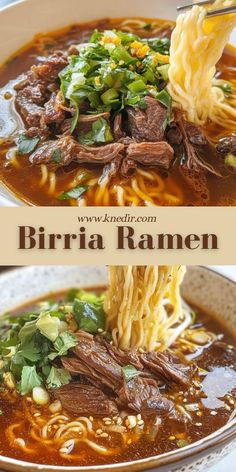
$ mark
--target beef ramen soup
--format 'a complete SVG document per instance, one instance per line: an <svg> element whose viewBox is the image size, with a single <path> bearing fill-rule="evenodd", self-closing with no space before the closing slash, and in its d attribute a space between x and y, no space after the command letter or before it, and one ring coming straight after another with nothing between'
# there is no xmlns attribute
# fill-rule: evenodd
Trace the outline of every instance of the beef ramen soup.
<svg viewBox="0 0 236 472"><path fill-rule="evenodd" d="M0 178L5 185L26 203L37 205L112 206L151 205L236 205L235 171L236 163L236 147L235 124L236 115L235 48L226 45L236 20L235 15L229 15L231 19L229 26L225 17L210 20L205 18L206 9L194 6L194 18L181 14L176 26L170 21L147 19L107 19L71 26L61 31L37 35L32 42L14 55L0 69L0 105L1 109L0 138ZM206 34L203 29L210 22L215 21L206 45ZM190 34L194 24L197 29L194 45ZM183 77L190 78L189 85L177 82ZM180 30L186 41L179 41ZM199 24L199 17L202 22L202 38ZM180 23L183 15L187 21ZM200 76L206 82L200 84Z"/></svg>
<svg viewBox="0 0 236 472"><path fill-rule="evenodd" d="M104 287L71 290L64 293L55 294L6 315L1 321L0 334L1 389L0 394L0 429L1 455L40 464L83 466L110 464L150 457L187 446L213 433L235 417L236 389L236 356L235 341L225 328L208 315L186 305L180 298L179 287L185 271L181 266L110 268L110 277L108 290ZM119 296L114 289L118 279L120 283ZM138 289L145 280L146 288ZM149 322L145 328L145 318ZM134 309L137 316L133 317Z"/></svg>

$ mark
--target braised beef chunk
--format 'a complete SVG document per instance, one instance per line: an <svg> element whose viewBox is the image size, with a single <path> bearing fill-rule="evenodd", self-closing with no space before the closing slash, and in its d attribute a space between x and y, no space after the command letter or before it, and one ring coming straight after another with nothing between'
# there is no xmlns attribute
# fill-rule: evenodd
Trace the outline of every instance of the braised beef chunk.
<svg viewBox="0 0 236 472"><path fill-rule="evenodd" d="M220 139L216 147L217 151L222 154L225 155L229 153L236 155L236 134L233 134L233 135Z"/></svg>
<svg viewBox="0 0 236 472"><path fill-rule="evenodd" d="M197 174L203 172L203 173L208 172L215 175L219 177L221 176L221 172L216 169L211 163L205 160L205 156L212 156L214 162L214 157L217 158L215 149L208 141L200 127L192 123L187 122L184 118L182 113L178 112L175 112L176 123L177 123L183 138L183 156L184 156L182 168L190 171ZM190 181L192 176L189 173Z"/></svg>
<svg viewBox="0 0 236 472"><path fill-rule="evenodd" d="M137 163L132 159L128 157L125 157L122 162L122 163L120 171L121 175L126 178L129 178L133 176L137 168Z"/></svg>
<svg viewBox="0 0 236 472"><path fill-rule="evenodd" d="M146 109L127 107L128 119L128 125L131 136L135 139L140 142L144 141L153 142L158 141L162 141L164 137L165 126L164 126L167 119L167 108L155 99L149 96L145 99L147 107Z"/></svg>
<svg viewBox="0 0 236 472"><path fill-rule="evenodd" d="M135 143L136 141L130 137L129 136L125 136L121 138L120 138L118 142L124 144L125 148L126 149L127 149L129 145Z"/></svg>
<svg viewBox="0 0 236 472"><path fill-rule="evenodd" d="M156 352L152 352L141 355L141 361L145 369L147 369L157 377L162 379L167 382L174 382L181 385L188 387L191 381L193 373L193 368L191 363L191 369L188 364L183 364L180 359L168 350L162 353Z"/></svg>
<svg viewBox="0 0 236 472"><path fill-rule="evenodd" d="M26 135L30 138L36 137L40 137L44 141L49 138L49 130L46 125L46 123L44 127L42 122L41 125L40 134L38 127L34 126L28 128L25 134Z"/></svg>
<svg viewBox="0 0 236 472"><path fill-rule="evenodd" d="M175 111L171 122L166 128L168 113L168 109L152 96L145 96L146 108L132 107L127 107L117 114L105 112L95 114L90 112L88 101L84 101L80 108L80 115L75 130L71 133L74 110L69 102L65 101L60 91L58 73L68 65L68 54L58 51L48 57L37 65L32 66L26 76L16 87L17 92L16 103L17 108L28 128L27 133L29 137L40 136L41 142L29 158L32 165L46 164L56 169L73 163L82 164L92 164L104 166L100 181L109 180L119 175L126 179L131 178L135 173L138 165L149 167L156 167L169 172L175 158L179 163L180 171L184 178L193 189L200 204L208 202L209 197L208 184L205 176L208 172L218 176L223 175L216 163L215 148L209 143L201 128L192 123L187 122L180 111ZM114 142L98 146L85 146L79 143L78 137L91 131L93 124L101 118L107 120L113 135ZM218 153L236 152L236 139L234 135L220 141L217 146ZM213 157L205 160L206 155Z"/></svg>
<svg viewBox="0 0 236 472"><path fill-rule="evenodd" d="M201 158L201 154L208 152L210 145L200 128L192 123L187 122L181 112L175 112L174 118L165 131L168 112L167 108L154 98L150 96L145 96L146 108L128 107L118 114L106 112L95 114L89 112L89 102L84 101L80 108L80 115L75 130L71 133L74 110L69 102L65 101L59 89L58 73L68 64L68 56L63 52L58 51L53 54L37 65L33 66L24 79L16 86L17 92L16 105L28 128L28 136L40 136L42 140L38 147L30 156L30 161L33 165L46 164L57 168L66 166L73 162L80 164L100 164L105 166L101 177L101 181L105 178L109 179L114 178L119 172L121 177L130 178L135 172L138 165L151 167L155 166L166 171L169 171L175 156L181 163L184 177L189 181L188 170L195 174L201 169L205 172L209 172L219 175L212 165ZM79 143L78 137L91 131L93 124L101 118L107 120L114 137L113 143L96 146L84 146ZM218 144L219 149L235 149L235 136ZM46 141L50 136L56 138Z"/></svg>
<svg viewBox="0 0 236 472"><path fill-rule="evenodd" d="M77 415L98 416L113 416L118 413L118 409L115 401L110 398L99 389L91 385L87 385L78 383L72 383L53 390L54 397L59 400L64 408L73 414Z"/></svg>
<svg viewBox="0 0 236 472"><path fill-rule="evenodd" d="M38 79L42 80L47 83L51 83L58 79L58 75L61 70L65 68L68 64L68 57L64 52L58 51L45 59L45 61L37 65L33 65L31 68L31 73L30 77L32 81Z"/></svg>
<svg viewBox="0 0 236 472"><path fill-rule="evenodd" d="M44 104L45 98L45 88L43 84L38 83L32 86L26 83L26 86L21 89L18 94L18 98L23 96L33 103L38 105L41 106Z"/></svg>
<svg viewBox="0 0 236 472"><path fill-rule="evenodd" d="M119 114L115 116L114 121L113 128L113 132L115 140L117 140L117 141L122 138L125 137L125 133L122 129L122 116L120 112Z"/></svg>
<svg viewBox="0 0 236 472"><path fill-rule="evenodd" d="M75 355L81 362L90 369L89 377L94 377L102 382L106 386L113 390L117 390L120 386L122 382L123 377L123 373L121 368L119 364L109 355L106 348L99 343L97 343L91 335L90 339L86 336L84 336L83 332L79 331L77 334L78 345L74 349L73 351Z"/></svg>
<svg viewBox="0 0 236 472"><path fill-rule="evenodd" d="M117 401L119 405L131 409L137 413L142 412L143 415L148 416L156 414L160 416L169 414L174 407L173 403L169 400L161 395L157 385L155 381L149 379L145 379L140 377L136 377L127 383L124 381L122 387L119 391L118 401Z"/></svg>
<svg viewBox="0 0 236 472"><path fill-rule="evenodd" d="M103 113L91 115L80 115L78 123L76 129L79 133L84 133L84 134L90 131L93 123L94 123L101 118L105 119L105 120L109 121L110 115L110 113L106 112Z"/></svg>
<svg viewBox="0 0 236 472"><path fill-rule="evenodd" d="M146 166L157 166L166 170L170 168L174 156L174 152L172 148L167 142L163 141L153 142L133 143L128 146L127 152L127 156L131 159L137 162Z"/></svg>
<svg viewBox="0 0 236 472"><path fill-rule="evenodd" d="M118 348L112 344L108 342L103 338L99 337L98 340L101 343L105 346L107 350L110 355L116 362L122 366L125 366L130 364L134 366L137 369L142 371L143 367L138 351L134 349L128 351L124 351Z"/></svg>
<svg viewBox="0 0 236 472"><path fill-rule="evenodd" d="M71 131L73 119L71 118L66 118L60 125L58 130L58 134L66 136L67 135L71 135Z"/></svg>
<svg viewBox="0 0 236 472"><path fill-rule="evenodd" d="M185 120L183 120L184 127L189 141L190 141L191 144L196 145L204 145L208 144L208 142L205 136L200 128L196 125Z"/></svg>
<svg viewBox="0 0 236 472"><path fill-rule="evenodd" d="M58 123L62 122L65 118L65 112L62 108L62 97L60 92L56 93L54 91L54 94L53 92L49 101L45 103L44 108L45 108L44 119L46 125L48 125L51 123Z"/></svg>
<svg viewBox="0 0 236 472"><path fill-rule="evenodd" d="M35 165L50 164L56 167L65 166L71 163L75 156L75 149L77 149L78 143L70 136L65 136L55 141L49 140L41 145L39 145L37 149L30 155L30 162ZM56 154L60 155L55 162L54 157Z"/></svg>
<svg viewBox="0 0 236 472"><path fill-rule="evenodd" d="M66 135L54 141L50 141L40 146L31 154L30 159L31 163L35 165L39 165L43 163L53 165L56 167L66 166L72 162L85 163L91 163L106 164L110 162L122 153L124 149L124 145L120 143L113 143L98 147L83 146L70 135ZM59 158L55 161L53 157L55 152L60 153L60 160Z"/></svg>
<svg viewBox="0 0 236 472"><path fill-rule="evenodd" d="M166 132L166 135L168 143L173 146L177 146L181 144L183 140L183 137L181 132L176 122L172 121L174 122L171 122Z"/></svg>
<svg viewBox="0 0 236 472"><path fill-rule="evenodd" d="M80 330L76 334L78 342L77 346L71 350L71 357L66 357L62 358L63 367L69 371L72 375L79 376L84 384L84 379L90 384L103 391L119 405L126 409L130 409L136 412L140 412L144 415L159 414L157 415L167 414L173 409L173 403L161 395L158 385L159 381L168 385L174 382L188 388L193 375L194 368L169 351L162 353L140 353L136 350L132 350L128 352L122 351L99 335L93 336ZM138 372L137 376L128 380L126 380L124 367L129 365L133 366Z"/></svg>
<svg viewBox="0 0 236 472"><path fill-rule="evenodd" d="M194 370L194 364L189 365L169 350L162 352L139 353L137 350L133 349L126 352L109 343L102 338L97 338L106 348L109 353L121 366L132 365L138 370L142 372L142 376L146 374L151 373L158 380L160 379L167 382L174 382L188 387L193 376Z"/></svg>
<svg viewBox="0 0 236 472"><path fill-rule="evenodd" d="M65 115L64 111L60 109L60 104L59 95L57 95L59 88L58 74L68 63L67 56L63 53L57 52L47 58L40 64L32 66L25 79L20 82L14 87L17 91L16 102L16 107L28 127L38 127L38 136L42 135L42 129L45 125L54 122L62 121L65 119Z"/></svg>
<svg viewBox="0 0 236 472"><path fill-rule="evenodd" d="M23 119L29 127L35 127L40 128L40 121L44 111L43 107L41 106L43 101L41 94L40 87L27 86L19 91L16 100L16 107L20 114Z"/></svg>

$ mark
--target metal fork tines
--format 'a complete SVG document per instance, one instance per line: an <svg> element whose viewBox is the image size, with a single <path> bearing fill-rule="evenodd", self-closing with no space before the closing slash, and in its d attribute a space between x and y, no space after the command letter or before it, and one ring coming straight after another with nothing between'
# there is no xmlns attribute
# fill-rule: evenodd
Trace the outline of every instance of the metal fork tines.
<svg viewBox="0 0 236 472"><path fill-rule="evenodd" d="M230 6L219 9L209 11L206 16L209 17L213 17L228 14L236 13L236 5L231 5L233 6ZM204 5L210 5L214 3L216 1L214 0L203 0L205 1L195 2L193 5L193 3L182 6L178 6L177 9L179 11L183 10L187 10L191 8L195 5L201 6Z"/></svg>
<svg viewBox="0 0 236 472"><path fill-rule="evenodd" d="M209 11L206 16L209 17L219 16L227 14L231 14L236 13L236 4L235 6L231 6L220 9Z"/></svg>
<svg viewBox="0 0 236 472"><path fill-rule="evenodd" d="M177 6L177 11L186 10L191 8L195 5L201 5L199 6L203 5L212 4L216 1L214 0L205 0L203 1L196 2L193 4L194 3L184 5L182 6Z"/></svg>

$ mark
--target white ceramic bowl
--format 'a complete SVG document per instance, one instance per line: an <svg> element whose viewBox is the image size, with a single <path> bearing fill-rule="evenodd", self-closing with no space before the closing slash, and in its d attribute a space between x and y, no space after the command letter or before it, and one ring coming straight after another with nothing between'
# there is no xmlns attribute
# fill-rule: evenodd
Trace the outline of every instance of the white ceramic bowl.
<svg viewBox="0 0 236 472"><path fill-rule="evenodd" d="M0 63L7 59L10 55L32 39L36 33L47 32L75 23L84 22L105 17L140 17L176 19L176 5L189 2L178 0L165 0L164 2L160 0L120 0L116 1L108 0L90 0L86 2L82 0L21 0L8 7L3 8L0 12ZM20 200L3 185L0 184L0 206L7 206L24 205L24 203ZM236 45L236 33L232 40Z"/></svg>
<svg viewBox="0 0 236 472"><path fill-rule="evenodd" d="M0 469L9 470L17 472L123 472L130 470L130 472L142 471L169 472L205 472L208 468L216 463L235 448L236 442L236 419L211 435L187 447L158 456L124 464L116 464L112 466L76 467L41 466L11 459L0 456ZM0 275L0 313L11 309L17 305L22 304L35 298L45 295L50 291L55 291L78 286L105 284L107 280L106 269L101 267L71 266L39 266L17 269ZM189 303L197 306L226 324L231 331L235 330L236 320L236 283L208 269L200 267L189 267L182 288L182 294Z"/></svg>

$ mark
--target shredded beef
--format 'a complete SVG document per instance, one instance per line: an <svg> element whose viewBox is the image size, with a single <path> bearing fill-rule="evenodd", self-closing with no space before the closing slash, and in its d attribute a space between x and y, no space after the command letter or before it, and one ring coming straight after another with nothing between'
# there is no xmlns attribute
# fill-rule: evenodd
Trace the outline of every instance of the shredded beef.
<svg viewBox="0 0 236 472"><path fill-rule="evenodd" d="M21 116L27 124L28 126L32 127L36 127L40 128L40 121L42 116L44 112L43 104L42 88L40 85L32 86L27 85L27 86L18 92L16 99L16 107L19 112Z"/></svg>
<svg viewBox="0 0 236 472"><path fill-rule="evenodd" d="M220 139L216 147L217 151L222 154L225 155L229 153L236 155L236 135L233 135Z"/></svg>
<svg viewBox="0 0 236 472"><path fill-rule="evenodd" d="M174 408L172 402L162 395L158 387L158 382L169 384L174 383L180 384L181 386L188 387L194 371L193 367L181 361L179 357L173 354L169 350L162 353L140 353L136 350L132 350L128 352L122 351L106 341L102 336L94 336L79 330L76 334L78 342L77 346L71 350L71 357L66 357L62 358L63 367L67 369L73 375L80 375L84 384L84 379L92 385L110 395L119 406L128 409L147 415L158 414L158 415L167 414ZM132 365L139 371L139 375L128 381L125 380L125 376L123 368L128 365Z"/></svg>
<svg viewBox="0 0 236 472"><path fill-rule="evenodd" d="M137 162L146 166L157 166L167 170L170 168L174 156L174 152L172 148L167 142L163 141L153 142L133 143L128 146L127 152L127 156Z"/></svg>
<svg viewBox="0 0 236 472"><path fill-rule="evenodd" d="M117 116L116 114L113 125L113 132L115 140L117 141L125 137L125 133L122 129L122 116L120 112Z"/></svg>
<svg viewBox="0 0 236 472"><path fill-rule="evenodd" d="M222 176L210 163L201 158L201 154L207 155L211 154L214 150L204 135L200 127L192 123L187 122L183 117L182 113L176 111L176 121L182 134L183 138L183 143L185 154L185 161L183 167L193 172L196 171L197 173L202 171L207 172L218 176Z"/></svg>
<svg viewBox="0 0 236 472"><path fill-rule="evenodd" d="M129 145L135 143L136 141L130 137L129 136L125 136L121 138L120 138L118 142L124 144L125 148L127 149Z"/></svg>
<svg viewBox="0 0 236 472"><path fill-rule="evenodd" d="M59 72L68 65L68 57L64 52L58 51L45 59L45 61L37 65L33 65L31 68L31 73L30 77L32 81L33 80L39 79L49 83L54 82L58 77Z"/></svg>
<svg viewBox="0 0 236 472"><path fill-rule="evenodd" d="M80 116L71 136L71 126L75 110L69 101L63 97L60 91L60 81L58 75L68 64L68 57L72 51L71 47L68 52L56 51L48 57L42 58L25 75L20 77L15 87L16 93L16 107L26 125L26 134L30 137L37 136L41 138L41 142L37 149L30 155L30 162L34 165L45 163L55 168L66 166L73 162L78 163L98 164L104 166L101 180L105 178L109 179L120 173L120 177L129 178L135 173L138 164L145 166L154 166L164 170L169 170L175 157L183 177L201 197L203 193L205 202L209 197L208 186L205 174L210 173L221 177L224 172L222 161L218 166L219 154L236 153L236 138L234 134L220 140L215 148L205 136L201 128L185 120L183 113L177 110L173 112L173 119L167 127L168 109L152 96L145 96L144 108L128 106L115 116L107 112L93 114L88 100L84 100L80 105ZM100 118L107 120L113 133L114 142L101 146L83 146L78 141L78 135L85 134L90 131L93 124ZM201 189L199 190L197 179L201 180ZM57 159L52 158L56 150ZM57 158L60 151L61 158Z"/></svg>
<svg viewBox="0 0 236 472"><path fill-rule="evenodd" d="M97 388L92 385L88 385L77 383L71 383L53 391L54 397L59 400L60 400L63 407L64 408L73 414L77 415L108 416L112 416L118 414L118 409L116 404L114 400L110 398L101 390Z"/></svg>
<svg viewBox="0 0 236 472"><path fill-rule="evenodd" d="M181 144L183 140L183 137L181 132L177 124L173 121L174 122L171 122L166 133L167 140L171 146L177 146Z"/></svg>
<svg viewBox="0 0 236 472"><path fill-rule="evenodd" d="M61 108L62 102L61 92L56 93L54 92L51 97L49 101L45 103L44 108L45 108L44 119L46 125L48 125L51 123L58 123L62 122L65 118L65 111Z"/></svg>
<svg viewBox="0 0 236 472"><path fill-rule="evenodd" d="M173 382L184 386L189 387L190 383L193 373L192 368L188 365L183 364L177 356L173 354L167 349L164 353L153 352L142 354L140 359L143 364L143 366L156 376L158 378L160 378L167 382Z"/></svg>
<svg viewBox="0 0 236 472"><path fill-rule="evenodd" d="M203 133L199 126L198 126L193 123L188 122L185 120L183 120L183 123L185 131L187 135L188 139L191 144L200 146L209 144L208 143L208 142L205 135Z"/></svg>
<svg viewBox="0 0 236 472"><path fill-rule="evenodd" d="M121 368L119 364L110 356L105 347L95 341L93 337L89 339L87 336L84 336L83 332L79 331L77 335L78 344L73 351L75 355L81 362L91 370L91 378L93 375L105 385L113 390L117 390L120 386L122 382L123 377L123 373Z"/></svg>
<svg viewBox="0 0 236 472"><path fill-rule="evenodd" d="M57 52L50 56L44 62L37 65L33 65L23 81L16 84L15 88L17 92L16 99L16 107L26 124L30 127L38 127L38 135L41 136L41 128L44 128L45 123L51 123L53 120L53 116L55 116L55 121L58 121L58 115L59 111L58 106L58 97L51 93L58 91L59 87L58 78L58 74L68 63L66 54L59 52ZM60 121L64 120L64 115L61 111L60 116Z"/></svg>
<svg viewBox="0 0 236 472"><path fill-rule="evenodd" d="M108 342L103 338L99 337L98 342L102 343L106 348L109 354L118 364L122 366L129 365L129 364L133 365L136 369L140 370L144 369L139 355L137 350L133 349L128 351L124 351L118 348L112 344Z"/></svg>
<svg viewBox="0 0 236 472"><path fill-rule="evenodd" d="M122 366L129 365L133 365L138 370L142 372L142 376L150 373L154 376L156 380L163 380L168 383L173 382L186 387L189 387L195 368L195 367L192 363L191 366L169 350L162 352L152 352L140 354L135 348L126 352L109 343L99 336L98 341L104 345L109 353L117 363L118 363Z"/></svg>
<svg viewBox="0 0 236 472"><path fill-rule="evenodd" d="M58 134L65 136L67 135L71 135L72 118L66 118L61 124L58 131Z"/></svg>
<svg viewBox="0 0 236 472"><path fill-rule="evenodd" d="M122 153L124 149L124 145L120 143L113 143L98 147L84 146L79 143L71 136L66 135L55 141L50 141L40 146L31 154L30 158L31 164L38 165L44 163L53 165L56 167L68 166L71 162L86 163L106 164L110 162ZM60 161L56 163L53 162L53 153L56 151L60 151L61 157Z"/></svg>
<svg viewBox="0 0 236 472"><path fill-rule="evenodd" d="M120 172L123 177L128 178L132 177L136 171L137 167L137 163L132 159L128 157L125 157L122 162Z"/></svg>
<svg viewBox="0 0 236 472"><path fill-rule="evenodd" d="M103 391L104 387L103 379L100 380L100 376L91 368L86 364L85 364L76 357L64 357L66 358L62 358L62 363L64 368L68 370L70 373L76 377L79 375L83 380L82 384L83 383L86 383L91 384L98 388L102 389ZM86 378L87 382L84 381Z"/></svg>
<svg viewBox="0 0 236 472"><path fill-rule="evenodd" d="M87 132L91 131L92 124L94 123L101 118L102 118L108 121L109 123L110 113L106 112L105 112L103 113L102 113L94 115L80 115L78 123L76 129L76 131L83 133L87 133Z"/></svg>
<svg viewBox="0 0 236 472"><path fill-rule="evenodd" d="M124 407L129 408L137 413L142 412L143 415L148 416L156 414L160 416L169 414L174 407L173 403L165 397L161 395L156 382L151 379L147 379L139 377L135 377L127 383L124 380L122 388L119 390L118 399L118 404Z"/></svg>
<svg viewBox="0 0 236 472"><path fill-rule="evenodd" d="M40 134L40 137L43 141L44 141L48 139L49 137L49 130L46 125L44 126L43 127L43 123L41 123L40 133L39 132L39 128L37 127L31 126L33 127L28 128L25 134L29 137L31 138L34 137L39 137Z"/></svg>
<svg viewBox="0 0 236 472"><path fill-rule="evenodd" d="M128 125L131 136L135 139L140 142L145 141L151 142L162 141L164 137L165 124L167 117L167 108L155 99L149 96L148 95L145 99L147 107L146 109L127 107L128 119Z"/></svg>

